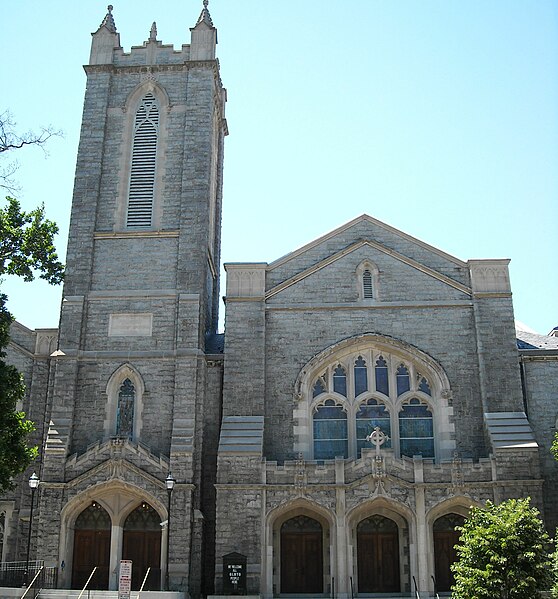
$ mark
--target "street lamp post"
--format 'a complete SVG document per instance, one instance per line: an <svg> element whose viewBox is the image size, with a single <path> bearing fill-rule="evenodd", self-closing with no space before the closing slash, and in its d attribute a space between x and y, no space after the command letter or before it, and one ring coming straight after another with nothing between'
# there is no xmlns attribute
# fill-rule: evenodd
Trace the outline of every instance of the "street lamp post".
<svg viewBox="0 0 558 599"><path fill-rule="evenodd" d="M34 500L34 496L35 492L39 485L40 481L38 477L34 471L28 481L31 492L31 500L30 515L28 531L27 553L26 558L26 566L24 576L24 582L27 587L29 580L29 566L30 556L31 540L33 517Z"/></svg>
<svg viewBox="0 0 558 599"><path fill-rule="evenodd" d="M167 532L166 543L166 553L167 555L166 560L165 583L165 590L169 591L169 567L170 555L169 551L170 543L170 534L171 512L171 497L176 481L172 475L170 470L165 480L165 483L168 496Z"/></svg>

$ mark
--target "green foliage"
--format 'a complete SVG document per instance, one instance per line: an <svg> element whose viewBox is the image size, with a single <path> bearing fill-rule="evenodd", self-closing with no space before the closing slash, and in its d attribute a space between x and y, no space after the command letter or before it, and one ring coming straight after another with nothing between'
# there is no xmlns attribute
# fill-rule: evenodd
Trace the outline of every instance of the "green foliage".
<svg viewBox="0 0 558 599"><path fill-rule="evenodd" d="M29 212L22 211L19 201L7 196L7 205L0 210L0 274L11 274L21 277L26 281L33 281L36 272L40 272L40 277L52 284L59 284L63 277L63 264L59 261L54 244L54 237L58 231L57 224L45 218L44 204Z"/></svg>
<svg viewBox="0 0 558 599"><path fill-rule="evenodd" d="M551 451L555 459L558 460L558 431L555 435L554 440L551 446Z"/></svg>
<svg viewBox="0 0 558 599"><path fill-rule="evenodd" d="M25 418L25 414L17 410L17 403L23 401L25 389L22 378L15 367L7 365L3 359L6 355L5 350L9 341L9 328L12 321L12 317L5 307L6 296L0 293L0 494L12 487L12 477L24 471L29 464L37 455L37 448L31 448L27 446L28 435L34 430L34 424Z"/></svg>
<svg viewBox="0 0 558 599"><path fill-rule="evenodd" d="M539 592L548 589L551 583L550 562L548 551L550 540L539 517L538 510L530 506L530 498L525 499L511 499L497 505L487 502L486 508L473 508L461 531L460 544L457 548L459 559L452 567L456 582L452 590L452 599L534 599L540 596Z"/></svg>
<svg viewBox="0 0 558 599"><path fill-rule="evenodd" d="M552 556L552 572L553 578L552 597L558 597L558 549Z"/></svg>

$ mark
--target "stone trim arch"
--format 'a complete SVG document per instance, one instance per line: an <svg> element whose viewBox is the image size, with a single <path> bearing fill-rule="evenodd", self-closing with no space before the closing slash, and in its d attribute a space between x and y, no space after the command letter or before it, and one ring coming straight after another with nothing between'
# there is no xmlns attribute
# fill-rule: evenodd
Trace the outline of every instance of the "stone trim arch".
<svg viewBox="0 0 558 599"><path fill-rule="evenodd" d="M294 432L294 454L302 453L305 459L314 459L314 442L312 417L314 406L326 396L337 397L326 380L331 378L332 367L336 363L343 365L347 373L347 397L343 398L351 420L348 424L349 440L349 456L355 458L358 454L358 444L356 440L354 416L356 403L363 399L364 393L355 398L356 385L352 357L362 354L367 363L369 386L365 397L373 397L382 401L389 400L386 404L392 419L391 425L395 455L399 455L398 415L403 402L410 397L417 397L427 403L432 410L434 433L434 453L436 460L450 459L455 449L455 425L452 418L451 393L449 379L442 366L431 356L419 348L395 338L370 332L343 339L319 352L304 365L297 375L294 388L293 418L298 424ZM388 361L389 395L385 397L374 388L374 361L378 355ZM396 363L404 363L409 370L410 390L399 397L396 396ZM418 373L428 380L431 393L425 393L419 389ZM325 391L314 398L313 394L315 381L319 379L325 381Z"/></svg>
<svg viewBox="0 0 558 599"><path fill-rule="evenodd" d="M356 274L356 281L358 297L360 301L364 301L371 302L380 300L379 291L379 270L376 264L368 259L364 259L357 267L355 272ZM366 270L370 271L372 287L372 298L365 297L364 291L363 280L364 274Z"/></svg>
<svg viewBox="0 0 558 599"><path fill-rule="evenodd" d="M132 441L136 442L140 439L143 421L143 409L145 390L143 379L140 374L132 365L128 363L120 366L109 378L105 391L107 398L105 410L104 431L104 441L116 435L116 423L119 393L121 384L127 379L130 379L134 387L135 392Z"/></svg>
<svg viewBox="0 0 558 599"><path fill-rule="evenodd" d="M117 200L114 218L114 231L120 231L127 230L126 223L130 174L134 133L134 123L137 110L142 99L149 93L153 94L159 105L159 128L155 174L155 182L153 199L152 230L160 230L162 226L162 212L163 184L166 171L165 167L167 150L167 142L168 116L172 108L169 96L165 88L153 79L146 79L130 92L122 107L123 130L121 147L123 148L118 165L119 178L117 186Z"/></svg>
<svg viewBox="0 0 558 599"><path fill-rule="evenodd" d="M95 484L83 490L69 500L61 511L61 522L59 550L60 561L65 560L65 567L60 574L62 588L67 588L71 581L73 565L74 541L74 528L77 517L94 501L98 503L106 510L111 519L111 538L110 579L109 588L116 589L117 581L116 577L117 567L122 551L123 528L125 520L132 511L144 500L152 506L163 520L168 518L167 509L162 501L144 489L119 480L113 480ZM165 527L162 532L161 569L165 566L167 557L165 552L167 531Z"/></svg>
<svg viewBox="0 0 558 599"><path fill-rule="evenodd" d="M321 524L323 533L323 552L324 590L326 586L326 572L336 564L337 549L335 536L336 517L329 509L305 497L297 497L272 509L266 514L264 534L262 545L262 568L261 577L264 596L274 596L274 586L278 591L281 578L280 549L280 529L283 523L293 517L300 515L305 515L314 519Z"/></svg>
<svg viewBox="0 0 558 599"><path fill-rule="evenodd" d="M416 554L413 550L417 543L416 534L416 519L412 510L407 506L393 499L381 495L361 503L349 510L346 517L347 551L349 572L353 572L355 586L358 590L358 579L357 530L358 524L363 520L374 515L379 515L390 519L398 525L399 544L400 586L402 592L410 592L413 573L417 571L417 566Z"/></svg>

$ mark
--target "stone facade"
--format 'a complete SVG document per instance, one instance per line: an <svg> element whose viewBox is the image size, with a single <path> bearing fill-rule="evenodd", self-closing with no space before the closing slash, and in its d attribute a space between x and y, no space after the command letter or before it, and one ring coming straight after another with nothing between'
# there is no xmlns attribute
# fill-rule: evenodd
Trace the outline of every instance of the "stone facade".
<svg viewBox="0 0 558 599"><path fill-rule="evenodd" d="M76 174L60 329L31 331L14 323L9 358L24 375L28 389L24 408L37 425L40 485L32 534L32 556L58 568L61 587L79 586L81 573L96 562L104 572L100 587L116 589L119 560L132 557L143 575L149 565L158 576L150 587L168 586L195 596L228 592L223 573L223 556L240 554L246 558L246 593L268 597L284 594L412 593L415 584L425 594L442 589L449 571L440 544L456 533L444 523L466 516L472 505L530 495L552 529L558 522L556 466L548 451L557 425L558 342L545 348L517 346L507 260L459 260L365 214L273 263L227 263L225 335L217 334L223 158L226 95L215 56L216 32L205 4L188 44L177 51L157 40L154 26L146 43L125 54L110 11L93 37ZM24 475L15 490L0 499L3 561L25 559L30 501ZM141 172L150 182L148 224L129 227L131 174L138 155L153 160ZM156 152L139 137L144 98L152 98L158 112L150 125L156 133ZM90 532L97 534L93 558L84 548ZM164 481L170 471L177 484L169 495ZM143 547L156 546L156 556L137 553ZM384 569L370 574L369 556ZM147 517L154 512L156 521L150 529Z"/></svg>

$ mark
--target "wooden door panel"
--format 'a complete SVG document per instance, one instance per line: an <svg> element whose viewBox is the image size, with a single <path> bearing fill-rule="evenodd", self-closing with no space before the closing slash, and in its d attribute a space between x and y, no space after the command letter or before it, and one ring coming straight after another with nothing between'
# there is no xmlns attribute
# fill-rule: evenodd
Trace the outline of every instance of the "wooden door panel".
<svg viewBox="0 0 558 599"><path fill-rule="evenodd" d="M108 589L110 551L110 530L76 530L74 534L74 546L72 580L72 587L76 589L81 589L85 584L94 567L97 567L95 574L89 584L89 589L104 590Z"/></svg>
<svg viewBox="0 0 558 599"><path fill-rule="evenodd" d="M455 582L453 574L451 570L451 566L457 559L457 553L454 547L459 542L460 533L455 531L434 531L434 538L435 569L436 587L438 591L449 591Z"/></svg>
<svg viewBox="0 0 558 599"><path fill-rule="evenodd" d="M304 533L281 533L281 593L289 594L296 593L323 593L323 564L322 535L318 532L306 532Z"/></svg>
<svg viewBox="0 0 558 599"><path fill-rule="evenodd" d="M400 591L399 562L399 546L397 533L357 533L358 590L362 593L384 593Z"/></svg>
<svg viewBox="0 0 558 599"><path fill-rule="evenodd" d="M144 590L158 590L160 582L160 564L161 542L161 533L156 531L125 531L123 537L123 548L122 559L132 560L132 590L139 590L145 576L149 567L150 571Z"/></svg>

